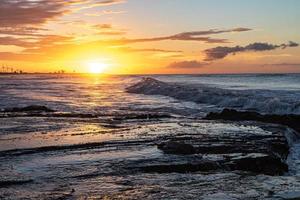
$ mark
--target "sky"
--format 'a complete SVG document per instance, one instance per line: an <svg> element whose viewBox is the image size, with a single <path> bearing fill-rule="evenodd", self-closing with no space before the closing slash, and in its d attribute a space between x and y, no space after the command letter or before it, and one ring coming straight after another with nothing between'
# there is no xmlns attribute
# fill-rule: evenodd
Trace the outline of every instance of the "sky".
<svg viewBox="0 0 300 200"><path fill-rule="evenodd" d="M60 70L68 72L123 74L188 74L243 73L300 73L300 12L300 0L294 0L0 0L0 71L12 67L16 70L20 70L28 72L54 72Z"/></svg>

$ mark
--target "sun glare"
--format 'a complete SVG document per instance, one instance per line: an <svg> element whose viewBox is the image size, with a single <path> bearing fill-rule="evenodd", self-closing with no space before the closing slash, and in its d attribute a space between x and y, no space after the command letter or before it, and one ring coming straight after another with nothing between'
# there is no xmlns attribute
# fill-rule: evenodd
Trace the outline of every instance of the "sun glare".
<svg viewBox="0 0 300 200"><path fill-rule="evenodd" d="M109 66L105 63L97 62L92 62L88 63L89 68L89 72L95 74L103 73L103 71Z"/></svg>

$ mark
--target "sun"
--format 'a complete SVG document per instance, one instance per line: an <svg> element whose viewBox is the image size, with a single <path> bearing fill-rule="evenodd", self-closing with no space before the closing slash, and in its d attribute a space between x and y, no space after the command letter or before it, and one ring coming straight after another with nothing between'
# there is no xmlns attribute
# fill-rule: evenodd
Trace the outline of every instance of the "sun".
<svg viewBox="0 0 300 200"><path fill-rule="evenodd" d="M89 64L88 62L89 71L90 73L97 74L103 73L103 71L109 66L105 63L99 62L90 62Z"/></svg>

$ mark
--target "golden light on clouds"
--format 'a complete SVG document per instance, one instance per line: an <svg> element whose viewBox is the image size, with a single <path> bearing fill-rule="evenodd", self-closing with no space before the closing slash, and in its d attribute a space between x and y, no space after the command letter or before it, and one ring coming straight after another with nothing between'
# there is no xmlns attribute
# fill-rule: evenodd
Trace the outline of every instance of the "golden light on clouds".
<svg viewBox="0 0 300 200"><path fill-rule="evenodd" d="M190 9L179 11L187 14L183 20L168 10L169 5L163 1L158 4L153 4L149 1L143 0L129 2L129 0L0 0L0 65L7 65L29 72L50 72L61 70L68 72L117 73L200 73L208 71L214 73L218 70L222 73L227 70L221 69L221 65L238 62L242 72L250 72L254 67L256 71L261 71L260 65L273 63L278 69L278 63L300 63L299 55L300 51L299 44L300 36L293 34L299 32L297 20L286 23L286 33L280 33L285 24L277 23L279 28L269 29L266 24L259 24L250 25L236 16L237 21L234 27L231 20L222 20L222 27L213 20L201 25L197 19L211 18L206 13L200 11L205 4L199 1L190 1L190 8L198 11L191 12L198 16L190 17ZM276 16L282 18L285 23L288 19L286 15L274 15L274 22ZM147 6L152 9L140 12L140 5ZM180 8L188 4L178 1L176 7ZM232 8L225 4L221 6L225 11ZM299 14L298 10L294 10L290 17ZM153 10L164 10L163 13L156 12L153 16ZM259 65L247 65L253 60ZM244 9L244 3L236 3L235 6L239 5ZM294 65L292 72L300 70ZM104 62L98 58L105 58ZM251 11L251 19L246 21L253 20ZM227 16L224 12L221 16ZM96 62L86 62L91 60ZM211 65L206 65L207 61ZM289 9L297 8L294 6Z"/></svg>

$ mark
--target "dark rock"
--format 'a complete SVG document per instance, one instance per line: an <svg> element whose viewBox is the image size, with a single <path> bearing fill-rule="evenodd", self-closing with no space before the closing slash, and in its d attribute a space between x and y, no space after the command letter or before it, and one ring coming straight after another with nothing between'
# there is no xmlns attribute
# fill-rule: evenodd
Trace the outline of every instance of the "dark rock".
<svg viewBox="0 0 300 200"><path fill-rule="evenodd" d="M33 180L29 179L30 180L24 179L25 180L21 179L23 180L0 180L0 188L5 187L9 187L13 185L21 185L33 182Z"/></svg>
<svg viewBox="0 0 300 200"><path fill-rule="evenodd" d="M194 147L192 145L181 142L169 141L168 142L164 142L158 145L158 149L162 150L164 153L171 154L184 154L182 155L192 154L196 153L196 151Z"/></svg>
<svg viewBox="0 0 300 200"><path fill-rule="evenodd" d="M230 169L231 170L236 170L247 171L259 174L259 173L269 175L282 175L286 172L288 171L288 167L286 163L282 162L282 160L278 157L267 155L262 155L264 156L258 155L251 155L250 153L250 155L238 157L239 158L233 158L228 162L224 163L225 167Z"/></svg>
<svg viewBox="0 0 300 200"><path fill-rule="evenodd" d="M54 114L47 115L47 117L51 117L66 118L86 118L90 119L93 118L97 118L97 115L85 113L52 113Z"/></svg>
<svg viewBox="0 0 300 200"><path fill-rule="evenodd" d="M233 156L229 156L223 159L215 160L209 160L195 157L191 157L186 159L172 160L166 161L168 160L158 162L159 161L147 161L141 164L141 162L133 167L134 168L140 171L148 173L172 173L174 172L179 173L200 172L227 171L243 171L252 173L256 174L277 175L282 175L288 171L288 166L277 157L264 154L257 154L245 154L244 156L240 155ZM157 162L159 163L154 164L152 162Z"/></svg>
<svg viewBox="0 0 300 200"><path fill-rule="evenodd" d="M275 114L269 115L263 115L256 112L240 111L235 110L231 109L225 109L220 113L215 113L213 112L208 114L204 119L211 120L217 120L221 119L223 120L240 121L244 120L251 121L256 121L276 124L285 125L297 131L298 132L300 132L300 115L289 114L287 115L273 115Z"/></svg>
<svg viewBox="0 0 300 200"><path fill-rule="evenodd" d="M155 165L151 165L138 167L138 170L140 170L144 172L151 173L155 172L156 173L174 173L172 172L180 173L184 173L195 172L199 171L206 172L215 170L220 169L220 166L218 162L212 161L202 161L200 162L195 163L175 164L169 164Z"/></svg>
<svg viewBox="0 0 300 200"><path fill-rule="evenodd" d="M121 116L115 117L114 116L113 120L145 120L158 119L167 118L171 118L171 115L163 113L144 113L140 114L129 114Z"/></svg>
<svg viewBox="0 0 300 200"><path fill-rule="evenodd" d="M233 145L229 144L222 144L222 143L219 145L203 145L196 147L196 149L197 153L206 154L219 154L236 153L244 153L248 152L247 149L242 148L243 146L236 144Z"/></svg>
<svg viewBox="0 0 300 200"><path fill-rule="evenodd" d="M4 110L3 112L53 112L55 111L45 106L33 105L30 106L22 107L17 107L5 109Z"/></svg>

